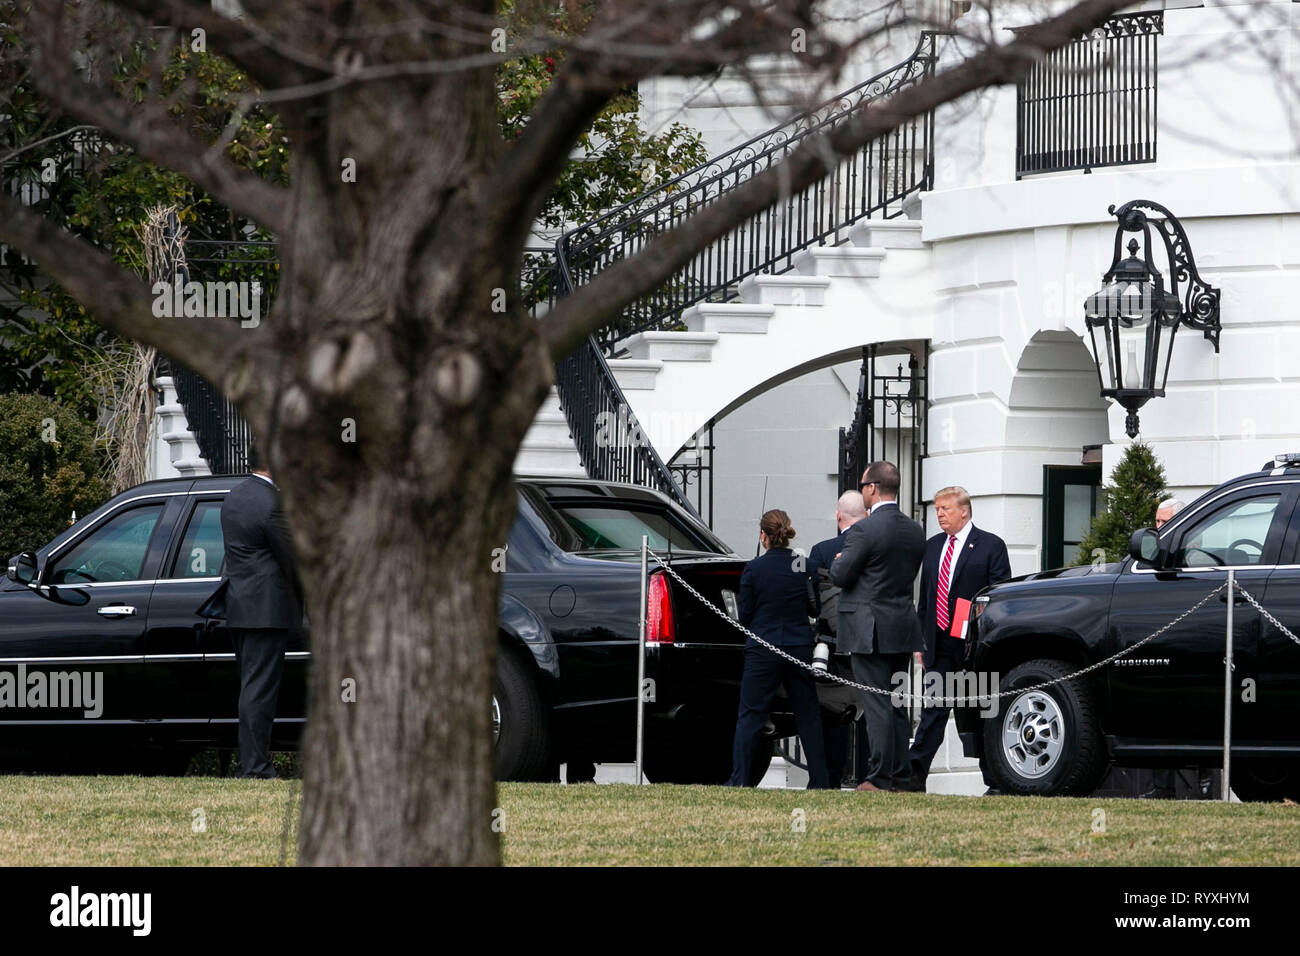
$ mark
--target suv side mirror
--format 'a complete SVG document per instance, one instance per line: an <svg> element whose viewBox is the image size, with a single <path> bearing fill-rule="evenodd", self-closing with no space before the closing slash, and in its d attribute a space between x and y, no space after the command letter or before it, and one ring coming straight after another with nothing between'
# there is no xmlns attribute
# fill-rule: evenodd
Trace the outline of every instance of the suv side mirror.
<svg viewBox="0 0 1300 956"><path fill-rule="evenodd" d="M1158 535L1154 530L1147 528L1136 530L1131 539L1129 553L1134 560L1150 564L1158 569L1159 545Z"/></svg>
<svg viewBox="0 0 1300 956"><path fill-rule="evenodd" d="M23 552L13 558L7 569L7 577L11 580L33 588L39 577L36 554L32 552Z"/></svg>

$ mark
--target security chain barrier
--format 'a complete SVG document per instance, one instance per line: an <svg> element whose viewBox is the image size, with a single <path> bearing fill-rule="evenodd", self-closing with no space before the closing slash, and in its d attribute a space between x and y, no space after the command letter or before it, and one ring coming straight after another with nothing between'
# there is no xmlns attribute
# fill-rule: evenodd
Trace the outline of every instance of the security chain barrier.
<svg viewBox="0 0 1300 956"><path fill-rule="evenodd" d="M894 697L909 703L915 701L923 704L951 706L980 706L982 702L1018 695L1039 690L1082 677L1132 653L1167 631L1204 606L1208 601L1227 587L1226 581L1210 591L1193 606L1151 634L1127 648L1069 675L1034 685L997 693L963 697L913 694L864 685L828 672L820 670L773 645L749 630L704 596L680 576L653 550L647 549L649 557L687 591L720 617L757 643L784 659L812 673L815 679L845 685L863 692ZM1238 583L1237 586L1245 597L1272 623L1290 638L1300 643L1299 639L1259 605Z"/></svg>
<svg viewBox="0 0 1300 956"><path fill-rule="evenodd" d="M1260 614L1283 634L1295 643L1300 644L1300 638L1285 626L1259 603L1239 582L1235 582L1235 587Z"/></svg>

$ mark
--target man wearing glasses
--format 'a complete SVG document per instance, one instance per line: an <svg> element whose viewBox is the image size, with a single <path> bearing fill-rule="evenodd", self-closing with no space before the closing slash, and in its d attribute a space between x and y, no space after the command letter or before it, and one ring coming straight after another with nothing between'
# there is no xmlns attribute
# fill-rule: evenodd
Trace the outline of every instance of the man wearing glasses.
<svg viewBox="0 0 1300 956"><path fill-rule="evenodd" d="M829 576L840 589L837 650L850 653L855 681L890 692L894 673L907 672L912 654L923 649L922 634L911 592L925 549L925 535L919 524L901 512L896 501L901 481L895 464L881 461L872 463L863 474L860 489L870 514L847 531L843 549L832 565ZM896 791L912 789L908 751L910 728L906 708L893 706L889 694L862 693L871 753L865 780L857 789L863 791Z"/></svg>

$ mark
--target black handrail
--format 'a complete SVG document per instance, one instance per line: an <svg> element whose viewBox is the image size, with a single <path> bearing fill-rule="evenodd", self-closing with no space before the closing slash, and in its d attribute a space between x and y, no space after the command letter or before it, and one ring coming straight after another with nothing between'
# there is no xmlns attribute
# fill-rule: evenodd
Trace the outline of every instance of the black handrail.
<svg viewBox="0 0 1300 956"><path fill-rule="evenodd" d="M633 301L619 318L596 334L605 355L617 355L625 338L638 332L676 327L684 310L697 302L735 297L740 281L756 274L789 271L796 253L818 244L856 222L875 215L890 219L902 214L905 198L930 186L933 178L933 116L929 113L904 122L898 128L863 145L856 153L843 157L827 176L767 209L753 215L704 250L663 285ZM563 285L571 289L584 285L605 268L636 253L657 234L678 225L765 170L778 165L806 141L837 126L872 101L890 96L932 74L936 60L936 32L924 31L912 56L832 99L561 236L555 248Z"/></svg>
<svg viewBox="0 0 1300 956"><path fill-rule="evenodd" d="M249 450L252 439L251 429L234 404L211 383L181 363L173 361L167 364L190 430L199 446L200 453L214 475L240 474L249 471ZM211 278L215 281L257 281L262 287L261 311L268 311L279 266L275 242L271 240L220 240L188 238L185 243L187 266L181 280Z"/></svg>
<svg viewBox="0 0 1300 956"><path fill-rule="evenodd" d="M661 288L633 302L622 315L557 364L556 376L560 402L585 471L593 478L652 486L698 514L640 428L606 360L629 334L676 325L684 309L700 301L734 295L741 279L763 272L782 272L792 268L794 254L862 219L881 212L887 219L902 213L902 199L931 185L933 177L933 113L912 120L842 160L831 174L770 210L757 214L705 250ZM550 302L573 291L605 267L632 254L652 236L672 226L783 159L809 137L835 126L870 101L889 95L932 74L936 59L936 32L925 31L911 57L813 109L726 152L578 228L564 233L556 243L553 269L546 295ZM901 178L890 177L891 159Z"/></svg>
<svg viewBox="0 0 1300 956"><path fill-rule="evenodd" d="M589 477L646 486L662 492L698 518L702 518L641 429L595 338L589 336L582 346L555 364L556 383L561 405L582 465ZM536 317L553 305L556 299L573 291L552 248L526 248L521 269L520 286L524 302Z"/></svg>

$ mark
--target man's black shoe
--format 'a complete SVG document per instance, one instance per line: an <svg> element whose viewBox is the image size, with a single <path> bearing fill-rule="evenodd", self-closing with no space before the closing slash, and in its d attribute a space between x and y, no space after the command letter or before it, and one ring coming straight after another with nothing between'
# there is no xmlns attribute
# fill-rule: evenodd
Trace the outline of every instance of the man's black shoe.
<svg viewBox="0 0 1300 956"><path fill-rule="evenodd" d="M1172 788L1154 787L1138 796L1138 799L1174 799L1175 793Z"/></svg>
<svg viewBox="0 0 1300 956"><path fill-rule="evenodd" d="M928 774L919 775L914 773L908 780L897 788L906 792L917 792L922 793L926 792L926 783Z"/></svg>

